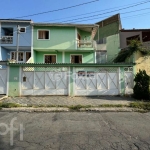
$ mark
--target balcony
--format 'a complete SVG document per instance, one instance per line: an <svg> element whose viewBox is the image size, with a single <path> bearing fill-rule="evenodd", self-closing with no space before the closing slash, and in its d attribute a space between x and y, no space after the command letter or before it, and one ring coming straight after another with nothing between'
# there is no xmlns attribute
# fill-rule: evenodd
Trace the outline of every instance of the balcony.
<svg viewBox="0 0 150 150"><path fill-rule="evenodd" d="M1 39L1 44L12 44L13 42L13 36L2 36Z"/></svg>
<svg viewBox="0 0 150 150"><path fill-rule="evenodd" d="M80 48L93 48L93 41L89 40L77 40L77 47Z"/></svg>

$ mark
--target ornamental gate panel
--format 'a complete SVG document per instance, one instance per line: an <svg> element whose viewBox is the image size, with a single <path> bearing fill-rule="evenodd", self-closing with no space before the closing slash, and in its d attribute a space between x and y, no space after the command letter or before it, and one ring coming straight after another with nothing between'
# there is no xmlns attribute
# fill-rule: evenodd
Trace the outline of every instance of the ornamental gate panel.
<svg viewBox="0 0 150 150"><path fill-rule="evenodd" d="M7 70L5 69L0 69L0 94L6 94L7 84Z"/></svg>
<svg viewBox="0 0 150 150"><path fill-rule="evenodd" d="M22 83L21 81L22 86L22 90L21 95L68 95L68 75L68 68L66 67L23 67L22 70Z"/></svg>
<svg viewBox="0 0 150 150"><path fill-rule="evenodd" d="M89 68L91 67L85 68L81 68L77 67L79 68L75 68L76 78L75 76L74 83L75 96L86 95L118 95L119 93L119 73L118 68L105 68L95 67Z"/></svg>
<svg viewBox="0 0 150 150"><path fill-rule="evenodd" d="M129 68L124 68L125 74L125 94L133 94L134 80L133 68L131 67Z"/></svg>

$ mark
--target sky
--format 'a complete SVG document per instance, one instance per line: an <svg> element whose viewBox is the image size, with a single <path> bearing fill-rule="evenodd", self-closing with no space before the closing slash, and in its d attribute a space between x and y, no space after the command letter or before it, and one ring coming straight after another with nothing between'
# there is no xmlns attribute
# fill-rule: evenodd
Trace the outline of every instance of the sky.
<svg viewBox="0 0 150 150"><path fill-rule="evenodd" d="M66 23L89 24L93 24L100 21L105 19L118 13L120 13L121 20L122 26L125 29L130 29L134 28L137 29L146 28L150 28L150 0L0 0L1 9L0 10L0 19L30 19L34 21L34 22L38 22L61 23ZM47 13L42 13L45 12Z"/></svg>

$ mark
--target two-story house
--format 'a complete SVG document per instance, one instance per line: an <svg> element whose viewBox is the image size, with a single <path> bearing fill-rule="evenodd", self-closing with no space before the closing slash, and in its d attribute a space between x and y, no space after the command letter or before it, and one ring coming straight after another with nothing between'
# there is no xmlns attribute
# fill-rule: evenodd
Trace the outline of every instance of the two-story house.
<svg viewBox="0 0 150 150"><path fill-rule="evenodd" d="M48 23L50 24L44 23L34 23L32 24L34 29L33 34L33 57L34 63L94 63L96 62L95 55L94 42L93 40L96 34L98 27L98 25L94 24L54 24Z"/></svg>
<svg viewBox="0 0 150 150"><path fill-rule="evenodd" d="M17 47L18 45L18 62L23 63L23 62L27 62L31 56L32 35L32 29L31 25L32 21L30 20L22 20L4 19L0 19L0 60L16 60Z"/></svg>

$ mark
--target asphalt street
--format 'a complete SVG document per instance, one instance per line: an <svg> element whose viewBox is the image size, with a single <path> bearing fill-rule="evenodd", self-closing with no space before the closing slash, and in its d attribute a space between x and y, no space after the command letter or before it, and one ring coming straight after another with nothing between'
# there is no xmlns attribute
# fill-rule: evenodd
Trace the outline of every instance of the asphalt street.
<svg viewBox="0 0 150 150"><path fill-rule="evenodd" d="M21 113L13 112L0 112L0 150L150 150L150 113L138 113L134 112L110 113L101 113L79 112L70 112L62 113L64 112L46 113L31 113L19 112ZM15 126L16 130L13 130Z"/></svg>

